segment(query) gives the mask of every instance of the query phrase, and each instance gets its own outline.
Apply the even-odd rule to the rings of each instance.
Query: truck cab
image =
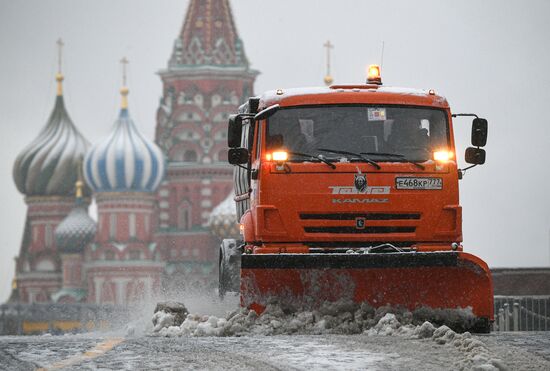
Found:
[[[460,250],[462,239],[462,216],[457,183],[462,174],[458,166],[453,131],[453,118],[446,99],[432,91],[384,87],[374,84],[352,86],[334,86],[327,88],[277,90],[267,93],[243,107],[240,132],[228,133],[231,138],[239,137],[229,155],[230,162],[238,165],[235,174],[236,202],[246,247],[258,253],[280,251],[308,251],[356,247],[370,247],[385,244],[418,251]],[[485,161],[483,149],[470,147],[468,160],[475,163]]]

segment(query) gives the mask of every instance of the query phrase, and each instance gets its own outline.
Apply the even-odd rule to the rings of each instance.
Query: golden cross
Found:
[[[125,57],[123,57],[120,62],[122,64],[123,70],[123,86],[126,86],[127,82],[127,66],[129,63],[128,59]]]
[[[62,74],[61,73],[62,67],[62,49],[64,45],[64,44],[61,38],[60,37],[57,41],[58,51],[58,73]]]
[[[330,40],[326,40],[328,41],[323,45],[327,50],[327,57],[326,55],[327,61],[327,76],[330,76],[330,66],[331,68],[330,61],[330,50],[334,48],[334,46],[335,45],[331,44]]]

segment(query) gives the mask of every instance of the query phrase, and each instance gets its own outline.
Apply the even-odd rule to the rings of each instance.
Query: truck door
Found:
[[[238,166],[234,167],[234,178],[235,196],[237,212],[237,220],[239,220],[242,216],[250,207],[250,195],[251,185],[250,170],[252,157],[247,164],[242,167]],[[254,125],[253,127],[254,120],[243,120],[243,127],[241,139],[241,147],[246,148],[251,152],[253,144],[254,132]]]

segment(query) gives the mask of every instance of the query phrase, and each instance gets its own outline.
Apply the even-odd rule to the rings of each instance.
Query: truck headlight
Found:
[[[285,151],[276,151],[272,153],[272,157],[273,161],[280,162],[284,162],[288,160],[288,153]]]
[[[441,162],[445,163],[449,161],[454,157],[453,152],[445,150],[440,150],[442,151],[436,151],[433,153],[433,157],[435,161]]]

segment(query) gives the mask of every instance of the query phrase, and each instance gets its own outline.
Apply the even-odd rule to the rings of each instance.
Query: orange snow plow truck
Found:
[[[472,319],[464,330],[489,333],[493,315],[493,289],[491,275],[486,262],[462,250],[462,219],[458,184],[467,169],[485,162],[484,146],[487,139],[487,121],[472,114],[452,114],[446,99],[435,92],[382,86],[378,66],[370,66],[366,85],[344,85],[321,88],[278,90],[250,99],[229,119],[228,138],[228,161],[235,166],[235,198],[242,240],[226,239],[221,244],[219,293],[222,297],[227,291],[240,291],[242,305],[260,313],[274,300],[292,310],[313,310],[325,302],[352,301],[359,304],[365,302],[375,308],[388,305],[411,310],[456,311],[469,314]],[[464,169],[458,169],[452,121],[457,116],[473,116],[471,140],[473,147],[466,148],[465,161],[472,165]]]

